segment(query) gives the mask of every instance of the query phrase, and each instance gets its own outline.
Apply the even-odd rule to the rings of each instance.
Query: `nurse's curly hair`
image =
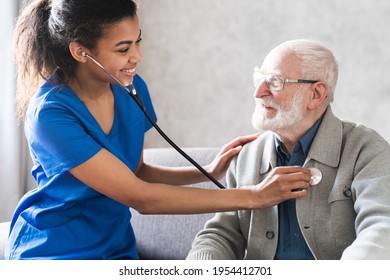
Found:
[[[103,37],[107,28],[126,18],[133,18],[137,16],[137,5],[134,0],[35,0],[26,1],[17,20],[14,32],[14,52],[17,74],[17,86],[16,103],[19,120],[23,119],[29,101],[39,85],[56,72],[61,82],[68,82],[75,70],[76,62],[71,55],[69,48],[70,42],[77,42],[93,51],[99,39]]]

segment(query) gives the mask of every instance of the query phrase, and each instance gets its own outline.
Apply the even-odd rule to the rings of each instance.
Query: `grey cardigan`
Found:
[[[301,230],[308,245],[316,259],[390,259],[390,148],[388,142],[375,132],[361,125],[343,121],[335,117],[329,107],[314,139],[304,166],[317,168],[322,171],[323,179],[319,184],[310,188],[307,196],[296,201],[297,216]],[[274,206],[266,209],[239,211],[220,213],[206,223],[205,228],[197,235],[187,259],[273,259],[276,251],[278,236],[278,207]],[[247,144],[237,157],[232,161],[227,174],[228,187],[255,185],[262,181],[276,164],[274,136],[271,132],[267,132],[251,143]]]

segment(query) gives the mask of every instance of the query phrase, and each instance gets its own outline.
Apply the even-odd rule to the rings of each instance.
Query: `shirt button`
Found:
[[[293,235],[297,238],[300,236],[299,233],[296,233]]]
[[[273,231],[267,231],[266,233],[266,237],[269,239],[273,239],[275,235]]]

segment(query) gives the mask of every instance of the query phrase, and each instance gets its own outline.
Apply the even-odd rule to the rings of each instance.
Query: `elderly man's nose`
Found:
[[[265,80],[266,79],[261,79],[263,80],[258,81],[258,83],[254,94],[255,98],[260,98],[264,96],[270,95],[272,93],[269,90],[269,88]]]

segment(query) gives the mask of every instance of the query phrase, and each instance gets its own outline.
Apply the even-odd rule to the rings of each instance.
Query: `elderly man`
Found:
[[[332,52],[315,42],[308,40],[292,40],[279,45],[268,54],[260,68],[256,68],[254,74],[256,108],[252,120],[253,125],[258,129],[265,132],[255,141],[245,146],[241,152],[232,162],[227,175],[228,186],[249,186],[259,184],[272,169],[283,166],[298,165],[314,169],[313,185],[305,198],[288,200],[276,206],[265,209],[219,213],[206,224],[194,241],[187,259],[370,259],[390,259],[390,146],[378,133],[361,125],[340,120],[333,115],[330,104],[332,101],[338,74],[338,67]]]

